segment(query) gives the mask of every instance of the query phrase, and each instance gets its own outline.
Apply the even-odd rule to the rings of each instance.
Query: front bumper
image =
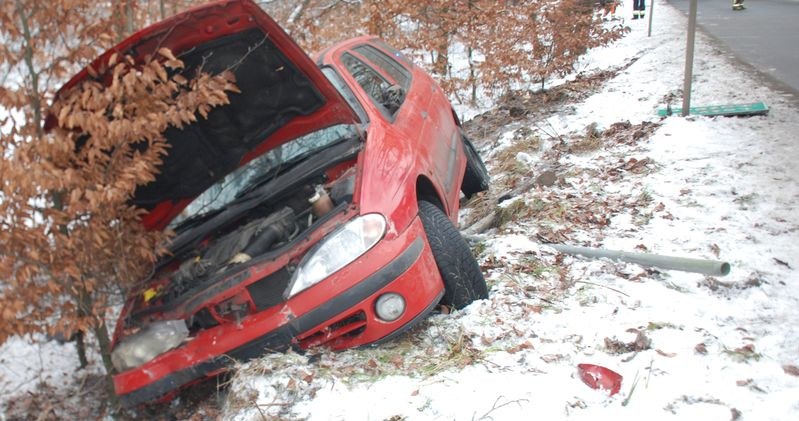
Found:
[[[322,344],[338,349],[364,345],[388,338],[418,321],[434,307],[443,293],[443,285],[418,217],[406,231],[393,240],[383,240],[363,256],[340,271],[281,305],[250,316],[234,329],[227,326],[209,339],[209,332],[201,339],[195,338],[178,348],[167,352],[139,367],[120,373],[114,377],[115,389],[125,407],[155,400],[184,386],[225,370],[234,361],[245,361],[270,352],[282,352],[291,347],[300,348]],[[374,314],[374,301],[385,292],[395,292],[404,296],[407,303],[406,311],[398,320],[391,322],[382,321]],[[357,313],[357,325],[342,334],[341,325]]]

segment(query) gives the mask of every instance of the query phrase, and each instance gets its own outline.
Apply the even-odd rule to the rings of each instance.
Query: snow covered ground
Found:
[[[492,295],[455,314],[433,316],[405,335],[379,347],[339,352],[320,351],[307,355],[274,355],[243,365],[231,384],[221,417],[233,420],[292,419],[329,420],[393,420],[640,419],[779,420],[796,419],[799,412],[799,212],[793,204],[799,202],[798,100],[767,87],[699,33],[697,37],[692,106],[765,101],[771,109],[768,116],[746,118],[656,117],[656,109],[670,101],[680,107],[684,58],[686,18],[664,1],[656,1],[652,38],[647,37],[647,20],[626,20],[632,31],[613,46],[591,52],[581,69],[586,76],[609,68],[617,73],[583,101],[564,105],[555,113],[533,113],[476,139],[500,190],[514,178],[535,178],[545,170],[555,172],[556,182],[537,186],[499,205],[511,216],[500,226],[473,237]],[[0,347],[0,421],[4,407],[43,382],[59,390],[74,390],[80,383],[72,372],[77,361],[72,346],[31,345],[29,340],[16,339]],[[540,242],[550,238],[570,244],[728,261],[733,269],[727,277],[647,269],[631,264],[564,256]],[[580,380],[577,364],[599,364],[624,376],[618,394],[590,388]],[[631,17],[632,1],[627,1],[618,16]],[[476,208],[463,210],[464,224],[477,212]]]
[[[554,185],[538,187],[501,205],[507,207],[521,199],[520,218],[484,234],[477,248],[491,288],[491,297],[453,315],[436,315],[400,340],[377,348],[306,356],[272,356],[244,367],[232,385],[225,416],[237,420],[258,420],[263,415],[289,419],[331,420],[598,419],[630,420],[649,419],[796,419],[799,409],[799,298],[797,272],[799,252],[799,185],[797,177],[799,119],[796,100],[767,88],[699,33],[697,37],[692,106],[765,101],[771,109],[769,116],[744,118],[672,117],[660,120],[655,111],[674,96],[673,104],[680,107],[684,59],[686,18],[666,3],[655,3],[653,35],[647,38],[647,20],[626,20],[633,31],[613,46],[592,52],[583,69],[584,73],[611,68],[622,69],[595,94],[544,120],[509,123],[495,139],[478,139],[499,184],[505,175],[497,174],[501,150],[525,135],[542,139],[538,147],[518,153],[517,158],[540,171],[542,161],[562,179]],[[682,272],[647,270],[636,265],[563,256],[537,241],[553,236],[572,244],[728,261],[733,271],[724,278]],[[600,364],[624,376],[619,394],[588,388],[579,378],[577,364]],[[592,124],[595,131],[606,134],[600,148],[579,153],[549,154],[555,144],[580,140]],[[636,128],[646,129],[647,123],[657,123],[652,135],[634,140]],[[633,127],[613,138],[613,124],[628,121]],[[631,17],[631,1],[619,15]],[[563,215],[585,213],[584,219]]]

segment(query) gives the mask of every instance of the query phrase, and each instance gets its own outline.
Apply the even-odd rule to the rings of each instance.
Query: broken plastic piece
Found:
[[[246,253],[240,252],[236,254],[229,260],[230,265],[231,264],[236,264],[245,263],[252,259],[252,257]]]
[[[580,377],[585,384],[594,389],[600,389],[609,390],[611,396],[619,392],[623,377],[619,374],[605,367],[591,364],[578,364],[578,370]]]

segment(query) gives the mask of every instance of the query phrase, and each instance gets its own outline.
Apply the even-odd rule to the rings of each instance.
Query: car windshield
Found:
[[[244,195],[256,187],[262,185],[299,162],[319,151],[341,141],[352,138],[357,135],[356,127],[351,124],[340,124],[323,129],[298,138],[283,144],[252,160],[215,183],[198,196],[177,216],[169,223],[169,228],[174,229],[186,221],[198,219],[206,215],[222,209],[239,197]]]

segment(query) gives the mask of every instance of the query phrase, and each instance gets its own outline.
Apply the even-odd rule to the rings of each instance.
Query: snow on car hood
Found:
[[[262,10],[250,0],[232,0],[212,3],[187,11],[139,31],[96,59],[91,65],[94,69],[103,68],[113,53],[120,53],[144,60],[163,47],[168,48],[187,65],[184,74],[191,75],[196,68],[214,74],[230,69],[235,75],[240,94],[230,93],[230,105],[219,107],[209,113],[208,118],[181,129],[171,128],[165,134],[171,147],[155,181],[137,189],[133,203],[149,211],[143,222],[150,229],[161,229],[195,197],[224,176],[254,158],[291,139],[334,124],[357,122],[357,118],[344,100],[304,51]],[[85,68],[62,87],[61,91],[72,88],[90,76]]]

